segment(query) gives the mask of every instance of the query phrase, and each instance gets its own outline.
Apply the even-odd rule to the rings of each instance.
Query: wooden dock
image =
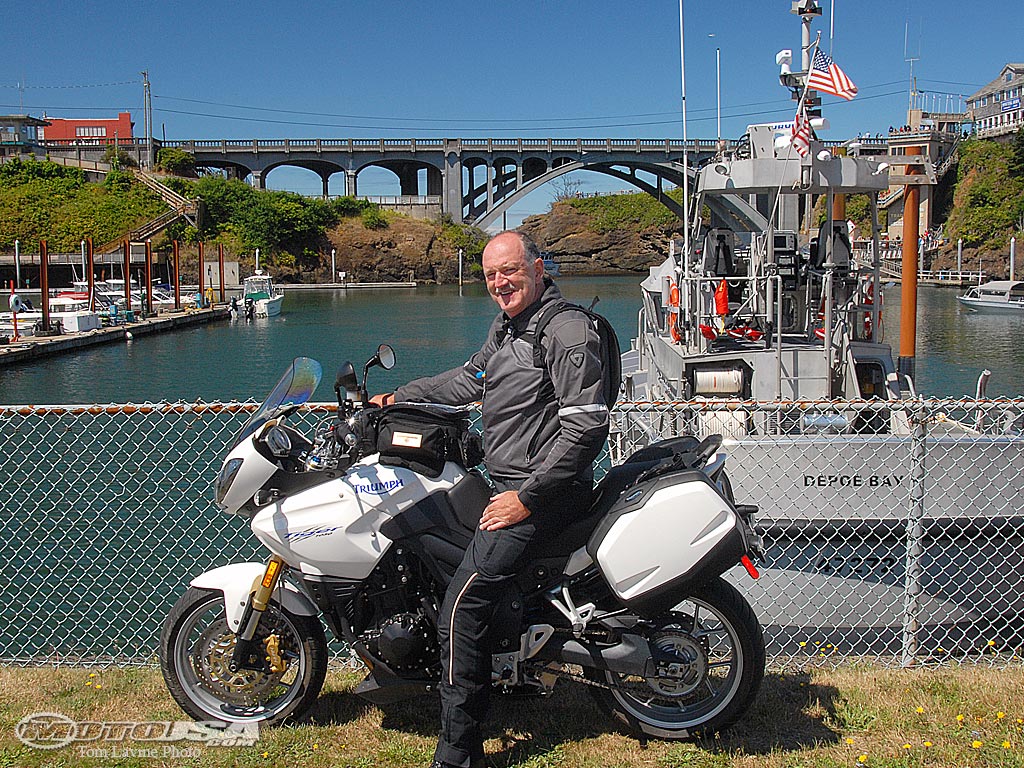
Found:
[[[33,361],[42,357],[69,352],[91,346],[119,342],[124,343],[131,339],[229,319],[230,313],[227,307],[219,306],[208,309],[177,313],[166,313],[134,322],[78,333],[70,333],[52,336],[23,336],[19,341],[0,344],[0,370],[10,365]]]

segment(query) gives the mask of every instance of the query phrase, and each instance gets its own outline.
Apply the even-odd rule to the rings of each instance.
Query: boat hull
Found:
[[[958,296],[957,298],[961,305],[973,311],[984,313],[1013,314],[1024,316],[1024,302],[1011,302],[1007,301],[1001,302],[971,299]]]

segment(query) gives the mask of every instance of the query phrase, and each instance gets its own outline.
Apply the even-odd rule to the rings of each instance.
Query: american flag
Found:
[[[847,100],[851,100],[858,94],[858,89],[845,73],[831,58],[821,50],[816,50],[807,80],[807,87],[813,89],[840,97]]]
[[[802,109],[795,115],[792,131],[791,145],[798,153],[802,157],[807,155],[810,147],[809,143],[811,138],[811,127],[808,119]]]

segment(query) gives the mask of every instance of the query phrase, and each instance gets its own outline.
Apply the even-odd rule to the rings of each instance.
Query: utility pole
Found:
[[[150,83],[148,77],[148,71],[142,71],[144,90],[144,120],[146,140],[146,170],[152,170],[153,162],[153,154],[152,137],[153,131],[152,118],[151,95]]]

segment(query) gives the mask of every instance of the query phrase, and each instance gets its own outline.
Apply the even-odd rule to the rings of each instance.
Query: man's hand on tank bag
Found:
[[[481,518],[480,526],[481,530],[495,530],[513,525],[527,518],[531,513],[521,502],[516,491],[507,491],[492,497]]]

